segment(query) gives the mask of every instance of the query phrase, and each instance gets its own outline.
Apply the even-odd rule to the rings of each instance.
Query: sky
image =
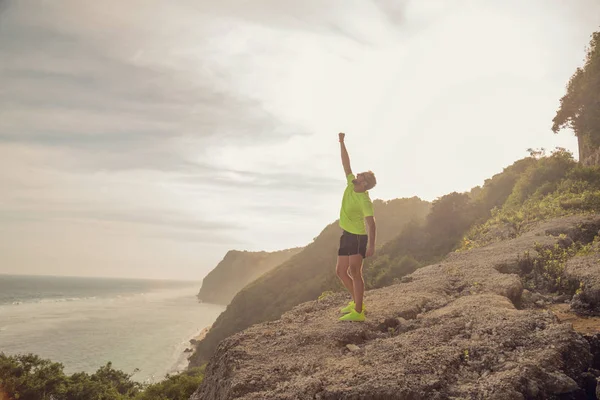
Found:
[[[224,0],[216,1],[183,0],[0,0],[0,273],[124,277],[201,280],[230,250],[271,251],[306,245],[337,218],[345,184],[337,134],[344,131],[353,171],[373,170],[379,180],[370,197],[383,200],[416,196],[430,201],[453,191],[467,191],[527,154],[526,148],[568,148],[577,158],[577,144],[572,132],[551,133],[550,126],[570,75],[582,64],[592,31],[600,30],[600,2],[596,0],[359,0]]]

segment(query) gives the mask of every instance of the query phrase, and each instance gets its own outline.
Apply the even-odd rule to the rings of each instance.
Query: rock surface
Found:
[[[571,308],[578,313],[583,315],[600,316],[600,248],[599,243],[594,243],[588,254],[574,257],[567,262],[565,269],[565,275],[570,279],[580,282],[580,289],[573,299],[571,304]]]
[[[363,323],[338,322],[339,310],[349,299],[343,293],[301,304],[285,314],[278,320],[255,325],[222,341],[208,364],[204,381],[191,399],[470,399],[549,399],[586,398],[585,390],[595,392],[589,373],[593,358],[589,343],[568,324],[561,323],[551,311],[540,309],[519,310],[514,304],[520,304],[523,288],[518,274],[519,258],[526,250],[533,254],[535,241],[545,246],[557,243],[559,233],[573,234],[581,223],[600,220],[595,216],[562,218],[541,224],[518,238],[465,252],[450,254],[444,262],[419,269],[399,284],[366,292],[367,320]]]

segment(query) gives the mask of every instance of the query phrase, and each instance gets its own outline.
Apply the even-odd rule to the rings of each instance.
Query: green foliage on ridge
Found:
[[[537,159],[520,177],[507,201],[500,207],[496,207],[492,210],[491,217],[484,223],[473,226],[465,236],[459,250],[466,250],[484,245],[499,240],[516,237],[524,232],[531,224],[551,218],[576,214],[592,213],[600,211],[600,167],[586,167],[579,164],[574,161],[571,153],[563,149],[558,149],[549,156]]]
[[[404,227],[396,237],[385,244],[374,259],[365,260],[364,275],[367,289],[379,288],[397,282],[399,278],[415,271],[418,267],[434,263],[442,259],[461,244],[464,236],[472,226],[485,221],[492,215],[492,211],[495,207],[502,206],[511,195],[518,180],[536,161],[529,157],[516,162],[491,178],[485,181],[483,187],[475,187],[468,193],[453,192],[434,201],[430,213],[422,223],[413,222]]]
[[[203,380],[205,366],[199,367],[174,375],[167,375],[163,381],[153,384],[144,384],[131,380],[132,376],[114,368],[110,362],[92,374],[82,372],[69,375],[64,373],[62,364],[43,359],[36,355],[30,354],[8,356],[0,352],[0,399],[3,395],[13,400],[187,400],[197,388]]]

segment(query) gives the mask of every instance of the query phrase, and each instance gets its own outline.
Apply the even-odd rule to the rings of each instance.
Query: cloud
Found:
[[[406,13],[410,0],[373,0],[373,2],[380,10],[391,23],[395,25],[400,25],[406,23]]]
[[[21,185],[17,182],[9,182],[5,188],[8,192],[8,196],[4,197],[3,207],[0,213],[0,221],[8,222],[33,221],[62,221],[66,223],[102,223],[135,226],[142,229],[149,228],[170,228],[176,230],[195,232],[211,232],[218,231],[222,233],[238,230],[242,227],[234,222],[225,220],[219,216],[209,215],[198,210],[192,213],[187,210],[180,210],[166,207],[159,202],[147,201],[143,202],[138,199],[137,204],[117,191],[123,186],[112,185],[115,195],[122,198],[121,202],[116,202],[108,196],[104,198],[96,198],[84,195],[86,188],[83,184],[74,188],[82,192],[73,191],[72,183],[62,179],[62,187],[52,190],[44,185]],[[58,177],[54,177],[54,182],[59,183]],[[142,185],[139,189],[144,190]]]
[[[110,2],[102,5],[67,0],[60,2],[17,2],[8,9],[0,40],[3,62],[1,71],[3,82],[0,92],[0,143],[40,146],[65,155],[54,168],[92,170],[150,169],[164,171],[178,171],[192,168],[206,148],[221,144],[281,141],[291,136],[308,134],[307,128],[291,124],[277,116],[255,96],[250,97],[232,84],[236,74],[247,75],[253,63],[223,65],[222,58],[252,57],[252,50],[269,51],[268,41],[245,39],[252,47],[236,54],[230,54],[246,29],[246,38],[252,38],[252,29],[288,32],[343,38],[365,45],[373,39],[362,21],[363,16],[377,17],[381,9],[389,19],[399,20],[405,6],[382,0],[360,5],[361,14],[354,9],[346,11],[342,0],[324,5],[321,1],[285,2],[266,0],[255,2],[226,1],[217,3],[185,1],[174,4],[159,1],[143,2],[135,0],[126,6],[119,2]],[[246,24],[230,24],[233,19]]]
[[[162,209],[133,209],[91,206],[86,203],[53,202],[46,200],[41,208],[39,203],[25,201],[17,207],[5,207],[0,212],[0,232],[4,231],[10,233],[15,226],[43,226],[47,227],[86,226],[94,227],[98,236],[109,235],[155,238],[167,239],[176,241],[181,240],[200,243],[238,243],[234,233],[241,229],[240,225],[220,219],[199,218],[188,213]]]
[[[33,210],[24,211],[10,210],[3,210],[0,215],[0,219],[16,221],[21,220],[35,221],[44,220],[60,220],[102,222],[114,222],[145,226],[158,227],[168,227],[180,230],[184,230],[202,232],[222,231],[233,230],[240,227],[228,222],[193,219],[186,214],[163,210],[146,211],[142,210],[116,210],[110,211],[103,209],[86,209],[82,204],[78,210],[77,206],[72,205],[68,209],[56,210],[47,210],[42,212]]]
[[[192,184],[200,183],[207,186],[220,187],[234,187],[238,190],[247,188],[257,190],[269,190],[287,192],[300,192],[329,190],[333,187],[340,187],[341,179],[334,179],[323,176],[305,175],[298,173],[274,172],[262,172],[237,170],[214,168],[216,169],[207,169],[202,173],[183,175],[178,178],[179,181]]]
[[[354,3],[352,9],[348,11],[348,2],[341,0],[335,0],[325,3],[319,0],[308,0],[300,2],[273,0],[245,1],[226,0],[215,4],[211,4],[209,12],[219,16],[225,16],[283,31],[297,31],[304,34],[311,33],[322,35],[341,36],[351,40],[355,40],[362,43],[365,39],[360,37],[352,23],[357,19],[356,7],[360,8],[367,15],[372,14],[375,10],[369,2],[361,3]]]
[[[34,5],[20,4],[9,10],[5,32],[0,36],[3,63],[1,73],[3,83],[0,89],[0,142],[63,149],[71,153],[65,168],[82,167],[92,169],[144,169],[177,170],[189,164],[181,146],[192,144],[201,149],[208,144],[226,141],[272,141],[303,132],[286,128],[282,122],[265,110],[260,101],[242,95],[228,85],[226,76],[219,77],[218,68],[213,62],[215,56],[208,49],[196,48],[192,66],[168,60],[181,49],[160,48],[163,37],[156,33],[146,38],[132,26],[133,35],[128,35],[128,26],[121,26],[107,18],[91,18],[87,27],[75,18],[67,19],[60,13],[70,6],[69,12],[77,15],[87,11],[81,3],[67,2],[62,6],[44,6],[46,18],[34,13]],[[150,47],[147,58],[131,52],[142,47]],[[110,37],[119,33],[130,39],[115,43]],[[152,55],[153,40],[159,53]],[[106,36],[98,34],[105,29]],[[203,68],[193,69],[200,64]]]
[[[303,244],[337,215],[343,185],[336,133],[346,131],[354,170],[373,169],[381,178],[375,196],[385,198],[416,195],[428,199],[458,188],[469,188],[522,154],[522,149],[556,138],[535,127],[546,126],[565,83],[581,59],[597,7],[595,0],[577,0],[573,5],[539,0],[518,7],[516,2],[453,0],[290,1],[278,0],[225,0],[217,2],[189,0],[23,1],[6,1],[0,19],[0,188],[2,251],[12,265],[43,269],[52,258],[57,271],[63,272],[63,257],[71,260],[72,271],[79,272],[81,265],[112,265],[114,274],[123,273],[130,262],[138,265],[140,274],[168,275],[163,266],[169,260],[196,268],[200,258],[216,263],[228,246],[255,250]],[[448,167],[441,171],[423,152],[439,151],[438,161]],[[502,151],[489,154],[489,142],[502,141]],[[445,142],[464,143],[449,153]],[[72,258],[75,247],[82,257]]]

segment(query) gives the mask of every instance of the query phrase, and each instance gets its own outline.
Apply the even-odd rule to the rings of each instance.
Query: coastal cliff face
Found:
[[[242,288],[262,275],[283,263],[300,252],[303,248],[299,247],[275,252],[253,252],[232,250],[227,253],[223,259],[203,280],[198,296],[199,301],[215,304],[227,305]]]
[[[280,319],[254,325],[221,341],[207,366],[205,379],[191,399],[450,399],[577,399],[596,398],[596,377],[600,375],[598,337],[584,337],[568,323],[563,323],[551,309],[553,303],[570,303],[574,309],[597,315],[598,281],[600,274],[600,256],[597,239],[600,222],[600,215],[564,217],[533,225],[519,237],[466,251],[450,253],[443,262],[424,267],[403,278],[401,283],[366,292],[367,321],[363,323],[338,322],[339,310],[350,298],[342,293],[303,303],[282,315]],[[557,266],[564,269],[568,282],[563,282],[559,291],[538,293],[532,291],[555,280],[551,269]],[[547,258],[547,251],[570,250],[577,243],[580,250],[567,258]]]

